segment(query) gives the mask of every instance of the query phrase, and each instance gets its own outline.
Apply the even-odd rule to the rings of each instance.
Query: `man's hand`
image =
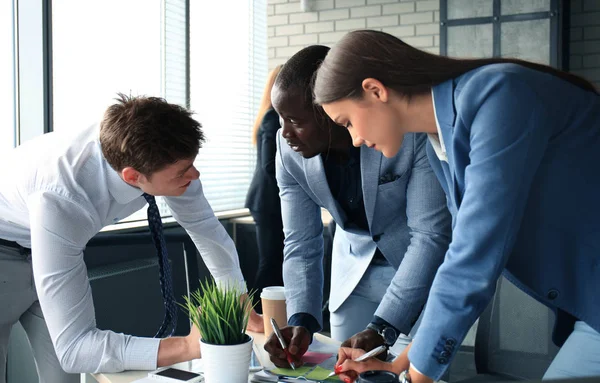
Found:
[[[350,348],[361,349],[367,352],[379,346],[384,344],[383,338],[375,331],[371,329],[367,329],[356,334],[349,339],[343,342],[341,345],[342,348]],[[383,352],[377,357],[381,360],[386,360],[387,356],[387,352]]]
[[[200,339],[201,337],[199,330],[196,325],[192,323],[192,327],[188,336],[185,337],[186,341],[188,345],[188,349],[190,350],[192,359],[197,359],[201,357]]]
[[[306,352],[309,346],[311,339],[311,334],[305,327],[299,326],[287,326],[280,329],[282,336],[288,346],[288,350],[297,368],[303,365],[301,358]],[[286,355],[281,346],[275,334],[273,332],[265,343],[264,349],[269,353],[271,361],[278,367],[286,368],[290,368]]]
[[[264,333],[264,323],[262,315],[259,314],[253,309],[250,314],[249,320],[248,323],[247,330],[250,331],[258,333]]]
[[[385,370],[397,373],[399,371],[395,371],[392,363],[384,362],[375,358],[372,358],[362,362],[354,362],[354,360],[365,353],[364,350],[356,348],[351,348],[341,347],[338,352],[338,359],[335,370],[341,380],[347,383],[357,380],[359,374],[366,371],[375,370]]]
[[[253,308],[250,314],[249,319],[247,327],[247,330],[258,333],[264,333],[264,322],[262,316],[257,313]],[[240,299],[244,302],[248,299],[248,294],[243,294]]]

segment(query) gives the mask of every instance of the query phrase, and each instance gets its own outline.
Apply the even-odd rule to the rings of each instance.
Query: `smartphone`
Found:
[[[163,368],[153,371],[148,374],[148,377],[152,379],[165,382],[178,383],[186,382],[189,383],[203,382],[204,380],[203,375],[197,373],[191,372],[169,367]]]

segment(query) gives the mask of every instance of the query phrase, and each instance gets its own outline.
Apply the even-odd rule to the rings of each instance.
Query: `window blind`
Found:
[[[203,126],[207,141],[199,153],[196,164],[200,172],[205,194],[215,211],[242,208],[255,166],[255,150],[251,143],[251,130],[267,76],[266,11],[266,0],[235,1],[235,6],[230,2],[204,1],[190,2],[190,106]]]

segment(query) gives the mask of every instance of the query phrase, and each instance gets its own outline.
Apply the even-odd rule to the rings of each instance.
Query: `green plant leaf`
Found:
[[[213,279],[208,280],[200,284],[200,288],[190,294],[190,297],[184,296],[185,304],[181,305],[188,315],[190,319],[198,328],[204,342],[222,345],[240,344],[246,340],[245,334],[251,310],[253,309],[252,298],[254,291],[248,293],[248,298],[242,301],[245,286],[220,287]]]

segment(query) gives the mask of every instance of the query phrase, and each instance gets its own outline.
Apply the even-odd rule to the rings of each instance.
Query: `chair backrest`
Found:
[[[505,278],[501,277],[498,282],[495,296],[480,318],[475,343],[475,362],[478,373],[498,375],[516,379],[537,379],[541,378],[556,355],[559,349],[552,341],[552,331],[555,319],[552,311],[519,289]]]
[[[105,329],[137,336],[150,337],[154,336],[164,317],[164,309],[158,274],[158,264],[156,251],[149,233],[139,233],[99,234],[89,242],[84,252],[85,259],[91,286],[98,328]],[[199,272],[197,251],[193,242],[185,232],[172,234],[165,230],[165,237],[172,270],[174,294],[178,303],[184,303],[183,296],[198,288],[200,279],[210,275],[200,276]],[[182,336],[188,334],[190,329],[189,320],[184,312],[180,310],[175,335]]]

